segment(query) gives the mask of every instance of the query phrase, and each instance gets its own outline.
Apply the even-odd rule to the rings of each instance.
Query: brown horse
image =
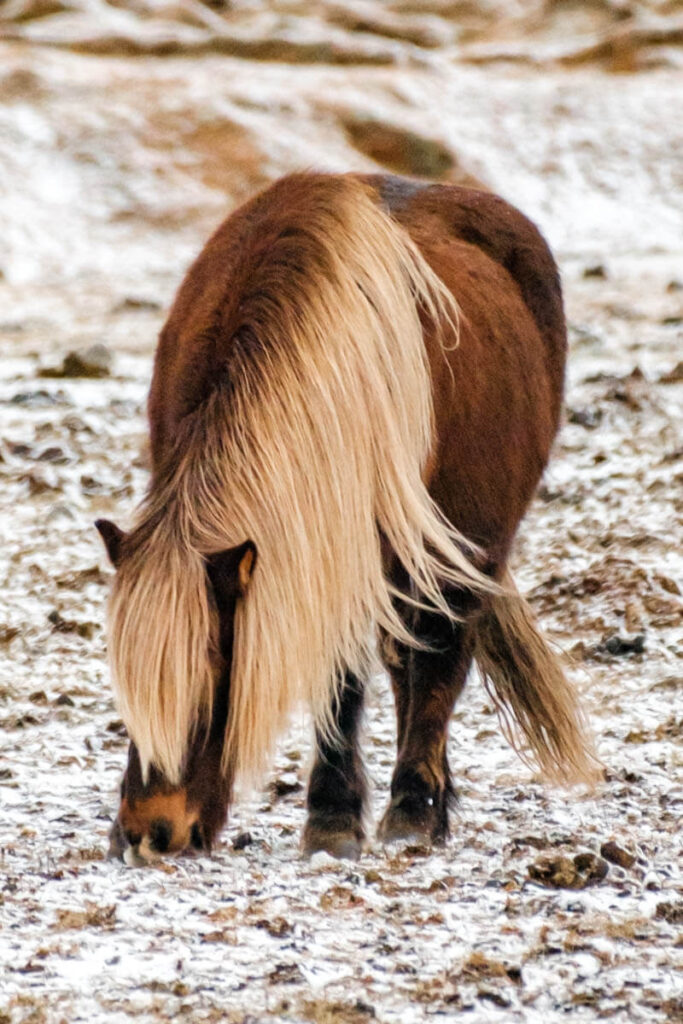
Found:
[[[357,740],[365,682],[383,652],[394,690],[398,725],[398,758],[380,834],[387,839],[417,835],[441,841],[448,833],[448,810],[454,794],[446,753],[449,718],[475,658],[513,743],[517,734],[548,776],[565,781],[592,778],[596,768],[574,695],[505,567],[513,538],[546,463],[560,414],[567,339],[557,269],[543,238],[522,214],[492,194],[452,186],[424,185],[386,176],[298,174],[284,178],[233,213],[210,239],[184,280],[159,341],[149,402],[153,468],[149,491],[128,534],[104,520],[97,523],[117,571],[109,609],[109,651],[119,705],[132,742],[111,849],[133,861],[191,846],[208,849],[224,823],[235,778],[259,774],[294,706],[307,702],[316,726],[317,756],[309,784],[304,848],[357,857],[364,841],[365,781]]]

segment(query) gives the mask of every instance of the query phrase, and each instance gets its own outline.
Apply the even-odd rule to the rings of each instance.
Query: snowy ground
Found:
[[[446,44],[416,54],[365,32],[363,46],[389,46],[387,67],[262,64],[213,56],[139,61],[117,52],[95,57],[18,39],[0,44],[0,166],[11,174],[14,193],[0,209],[6,248],[0,256],[0,736],[0,1024],[147,1021],[418,1022],[434,1016],[477,1021],[683,1021],[683,503],[683,288],[680,130],[665,122],[681,86],[672,54],[619,76],[602,67],[455,66]],[[261,792],[240,802],[214,855],[132,870],[104,859],[126,747],[107,681],[102,624],[110,575],[91,521],[103,514],[124,521],[146,483],[144,404],[155,337],[186,262],[227,205],[263,181],[298,164],[374,167],[351,146],[345,125],[361,104],[377,118],[439,139],[455,155],[450,177],[472,173],[532,213],[554,243],[562,264],[573,345],[566,419],[551,467],[519,537],[515,571],[551,637],[569,653],[597,735],[607,777],[594,795],[544,789],[507,749],[475,678],[453,716],[451,756],[461,800],[450,846],[441,850],[372,848],[356,865],[298,855],[308,752],[307,725],[295,723]],[[386,686],[377,680],[367,722],[365,743],[377,820],[385,802],[394,753],[393,718]],[[104,341],[114,360],[108,377],[91,380],[46,376],[68,351]],[[446,5],[434,1],[429,29],[438,36]],[[15,22],[47,34],[52,19]],[[60,32],[74,34],[75,2]]]

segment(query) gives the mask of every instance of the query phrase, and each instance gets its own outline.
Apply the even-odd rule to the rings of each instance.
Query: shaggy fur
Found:
[[[110,602],[109,651],[120,711],[145,768],[154,763],[172,784],[180,781],[189,735],[210,717],[217,658],[217,617],[207,588],[205,556],[252,539],[259,557],[247,596],[238,606],[223,769],[251,778],[260,772],[290,711],[302,701],[312,708],[318,729],[328,735],[335,686],[347,670],[365,678],[375,667],[376,629],[405,644],[412,641],[391,600],[396,594],[385,573],[383,554],[387,544],[412,580],[420,603],[453,616],[441,594],[446,584],[484,593],[498,588],[473,565],[474,547],[439,513],[422,480],[433,432],[432,390],[423,337],[424,321],[441,323],[451,343],[457,311],[453,298],[407,233],[374,202],[370,188],[355,178],[312,178],[303,203],[291,206],[287,230],[270,231],[267,207],[260,215],[261,248],[252,245],[231,312],[232,334],[221,376],[184,416],[128,537]],[[204,328],[208,344],[215,344],[222,326],[213,319]]]

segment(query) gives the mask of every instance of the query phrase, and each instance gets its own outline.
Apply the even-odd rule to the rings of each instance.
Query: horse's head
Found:
[[[223,752],[230,697],[230,676],[234,639],[234,623],[237,604],[245,595],[256,562],[256,548],[250,540],[241,545],[206,557],[206,587],[218,613],[219,629],[219,653],[213,652],[214,686],[211,721],[194,729],[189,737],[180,783],[174,786],[153,763],[145,778],[135,741],[130,743],[128,763],[121,785],[121,800],[118,813],[110,834],[110,855],[137,864],[188,849],[208,851],[225,821],[233,783],[230,770],[225,770]],[[107,520],[98,520],[96,525],[104,541],[110,560],[119,570],[127,554],[126,534]]]

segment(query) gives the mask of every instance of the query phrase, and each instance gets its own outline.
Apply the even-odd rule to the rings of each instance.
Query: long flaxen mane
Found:
[[[455,301],[406,233],[378,206],[362,182],[314,175],[304,189],[299,175],[292,205],[271,210],[265,203],[254,231],[266,230],[275,241],[255,256],[246,246],[242,259],[252,261],[239,300],[239,331],[215,342],[225,350],[224,370],[201,403],[181,423],[175,450],[142,505],[110,598],[109,654],[121,713],[145,766],[154,763],[172,783],[179,780],[191,730],[211,714],[218,618],[206,585],[205,557],[251,538],[259,558],[246,598],[238,604],[223,768],[250,779],[260,772],[290,712],[302,701],[310,706],[319,726],[329,729],[332,697],[345,669],[363,675],[375,668],[375,638],[378,626],[400,641],[409,639],[391,600],[395,595],[383,567],[383,545],[388,543],[412,578],[420,601],[449,613],[440,592],[444,582],[482,589],[492,586],[471,563],[472,547],[440,516],[421,477],[432,441],[433,416],[430,377],[420,316],[446,327],[451,342],[457,313]]]

